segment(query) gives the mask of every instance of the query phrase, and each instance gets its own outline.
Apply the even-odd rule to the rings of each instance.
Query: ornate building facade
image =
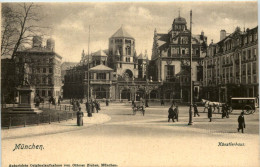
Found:
[[[203,78],[203,68],[202,63],[203,59],[206,55],[207,43],[207,38],[204,34],[204,32],[198,35],[192,35],[192,39],[190,36],[190,32],[187,28],[187,24],[186,19],[179,16],[180,17],[175,18],[172,24],[172,26],[168,33],[158,33],[155,28],[154,34],[154,38],[152,54],[152,58],[150,64],[153,68],[149,70],[149,76],[155,80],[161,83],[159,94],[160,98],[167,99],[178,99],[185,102],[188,102],[190,94],[189,88],[190,86],[190,62],[192,66],[193,71],[192,76],[192,80],[194,84],[194,95],[195,99],[199,100],[199,89],[201,85]],[[189,51],[190,45],[190,39],[192,42],[192,56],[193,60],[191,63],[190,61]]]
[[[230,100],[230,97],[257,97],[258,95],[259,78],[258,61],[258,27],[251,29],[249,29],[242,31],[238,26],[234,32],[227,36],[225,30],[221,30],[220,35],[220,40],[217,44],[212,42],[209,46],[206,57],[204,61],[203,86],[203,91],[204,97],[210,100],[214,100],[222,102],[226,102]]]
[[[17,52],[14,59],[15,63],[15,73],[16,79],[15,83],[19,83],[23,82],[25,70],[27,70],[28,75],[27,81],[28,79],[29,84],[35,87],[36,93],[42,97],[47,99],[51,96],[58,97],[62,94],[60,93],[61,89],[61,63],[62,57],[55,52],[55,41],[52,39],[48,39],[45,47],[42,46],[42,38],[37,36],[33,37],[33,47],[29,49],[18,51]]]
[[[135,39],[121,26],[109,39],[108,50],[101,50],[91,54],[89,56],[82,52],[82,57],[80,63],[66,71],[64,86],[64,98],[84,98],[87,96],[88,84],[88,69],[90,74],[89,79],[90,77],[90,94],[91,98],[100,99],[123,100],[138,100],[141,98],[149,98],[151,92],[152,98],[153,96],[152,90],[158,88],[157,83],[153,83],[146,79],[148,60],[148,54],[136,56],[135,47]],[[89,63],[89,69],[87,68]]]

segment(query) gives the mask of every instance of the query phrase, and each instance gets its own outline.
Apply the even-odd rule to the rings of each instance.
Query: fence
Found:
[[[72,112],[63,112],[65,113],[47,114],[39,114],[35,115],[29,114],[20,114],[16,115],[8,114],[2,114],[1,121],[2,127],[9,128],[19,126],[24,126],[24,127],[28,125],[38,125],[43,123],[47,123],[51,124],[51,122],[58,122],[67,120],[72,119],[76,117],[76,113]]]
[[[72,119],[76,117],[76,112],[72,111],[73,107],[70,105],[54,105],[46,103],[41,103],[39,107],[37,108],[44,110],[55,110],[54,113],[48,113],[44,112],[39,114],[15,114],[15,115],[2,112],[1,117],[1,126],[4,128],[8,128],[20,126],[34,125],[38,125],[43,123],[47,123],[64,121],[70,119]],[[15,104],[2,104],[2,108],[6,109],[16,107],[19,105]]]

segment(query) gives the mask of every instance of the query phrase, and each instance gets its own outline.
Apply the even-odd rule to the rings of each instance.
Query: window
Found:
[[[120,63],[120,68],[122,68],[122,63]]]
[[[248,60],[251,60],[251,50],[248,50]]]
[[[97,79],[106,79],[106,73],[97,73]]]
[[[37,73],[40,73],[41,72],[39,67],[38,69],[37,67]]]
[[[48,90],[48,96],[52,96],[52,91],[50,90]]]
[[[43,68],[43,73],[46,73],[46,68]]]
[[[246,61],[246,51],[243,51],[243,56],[242,61]]]
[[[182,49],[182,53],[184,56],[185,52],[185,49]]]
[[[53,73],[53,69],[51,68],[49,68],[49,73]]]
[[[246,36],[244,39],[244,44],[248,44],[247,43],[248,38]]]
[[[167,72],[166,74],[166,78],[170,78],[173,77],[175,72],[174,71],[174,66],[168,66],[170,65],[166,66]]]
[[[256,63],[254,61],[253,66],[253,74],[256,74]]]
[[[44,93],[46,93],[45,90],[42,90],[42,96],[43,96],[47,95]]]
[[[50,77],[48,77],[48,83],[49,85],[52,84],[52,78]]]

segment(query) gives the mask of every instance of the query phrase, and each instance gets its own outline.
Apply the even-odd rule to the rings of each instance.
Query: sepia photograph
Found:
[[[256,167],[260,166],[259,143],[259,76],[258,31],[258,1],[168,1],[92,1],[79,2],[1,2],[1,158],[1,167]]]

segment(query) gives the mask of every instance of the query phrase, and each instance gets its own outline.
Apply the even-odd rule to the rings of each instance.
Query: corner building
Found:
[[[180,16],[175,18],[170,29],[167,33],[158,33],[156,28],[154,32],[154,37],[152,53],[152,58],[150,64],[153,68],[149,70],[149,76],[153,78],[153,80],[160,82],[160,88],[158,91],[158,97],[162,99],[174,99],[185,102],[189,102],[190,90],[190,63],[191,63],[193,72],[192,75],[192,79],[194,86],[194,100],[200,100],[200,87],[202,86],[203,74],[203,68],[202,63],[203,59],[206,55],[207,43],[207,38],[204,34],[204,32],[198,35],[194,35],[190,36],[190,32],[187,28],[187,23],[185,18]],[[190,62],[189,50],[190,46],[190,39],[192,42],[192,62]]]

